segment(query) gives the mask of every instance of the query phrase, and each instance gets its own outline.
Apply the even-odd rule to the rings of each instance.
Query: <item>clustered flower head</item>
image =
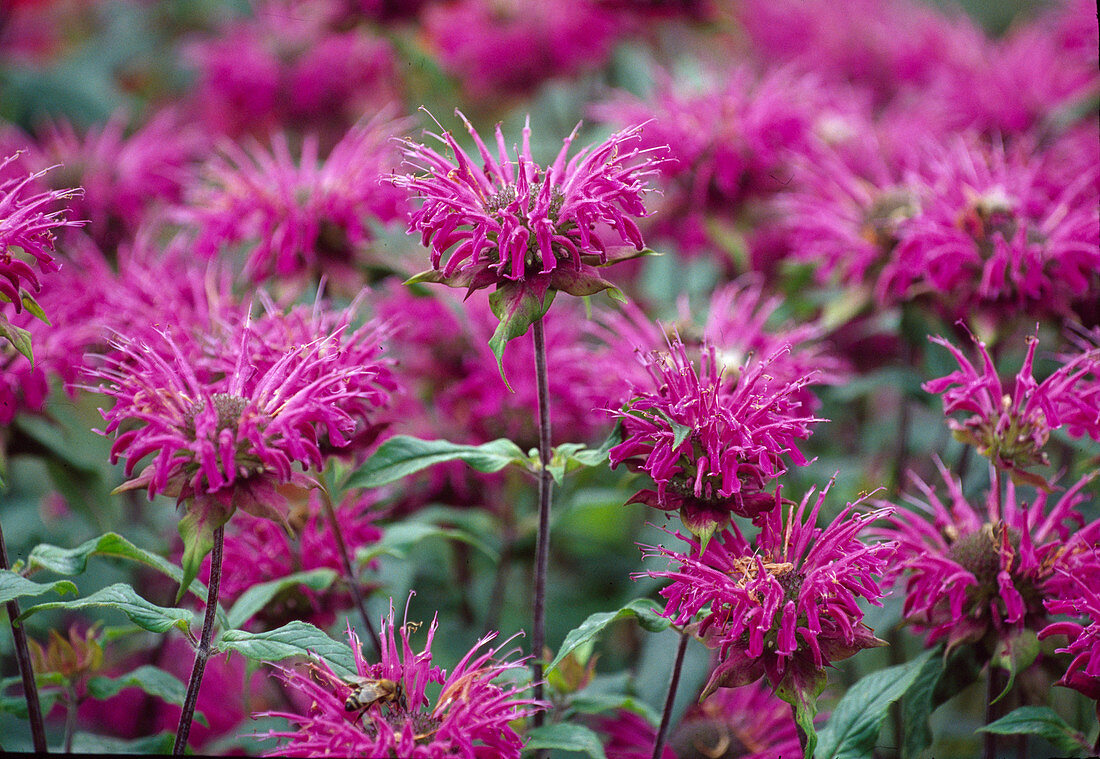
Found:
[[[437,629],[436,619],[430,624],[423,649],[416,653],[408,640],[418,626],[408,623],[399,628],[400,650],[396,641],[392,605],[388,619],[382,621],[380,662],[368,665],[362,655],[358,638],[349,626],[348,632],[355,658],[356,676],[346,680],[322,662],[311,666],[309,673],[282,669],[281,679],[309,705],[303,713],[271,712],[259,716],[283,717],[291,722],[292,730],[267,734],[287,740],[267,756],[399,756],[414,759],[454,756],[476,759],[518,758],[524,743],[512,725],[544,708],[545,704],[522,695],[528,686],[507,682],[493,683],[500,676],[525,667],[524,662],[499,656],[508,640],[495,647],[485,648],[498,635],[492,632],[478,641],[449,672],[432,664],[432,642]],[[426,692],[439,688],[439,696],[431,699]]]
[[[1039,630],[1047,617],[1042,601],[1051,596],[1050,584],[1058,568],[1097,539],[1100,521],[1087,526],[1076,507],[1086,498],[1082,492],[1089,478],[1080,480],[1057,499],[1041,489],[1030,504],[1018,499],[1015,486],[1011,481],[1000,499],[992,489],[984,496],[985,504],[973,505],[963,493],[961,482],[953,477],[937,458],[937,464],[948,492],[943,500],[930,485],[914,475],[913,481],[923,498],[907,497],[917,510],[897,509],[880,533],[897,541],[896,560],[891,562],[890,583],[906,575],[905,617],[920,630],[927,630],[929,646],[945,638],[950,648],[965,643],[980,643],[992,650],[993,644],[1024,629]]]
[[[1041,383],[1032,376],[1034,355],[1038,344],[1037,338],[1029,336],[1027,354],[1009,393],[1002,383],[992,359],[982,341],[974,338],[982,361],[981,368],[975,367],[963,353],[942,336],[932,336],[931,341],[948,349],[959,365],[959,369],[943,377],[924,383],[923,388],[932,394],[942,394],[945,414],[971,414],[963,420],[949,417],[948,423],[957,439],[974,447],[998,468],[1007,471],[1015,481],[1046,487],[1046,479],[1027,470],[1032,466],[1048,463],[1043,449],[1053,431],[1070,422],[1069,431],[1076,435],[1086,434],[1100,440],[1100,418],[1095,405],[1095,383],[1100,363],[1100,348],[1087,349],[1067,361]]]
[[[220,154],[208,162],[187,206],[179,210],[180,217],[199,228],[195,246],[200,255],[213,258],[225,244],[244,243],[248,246],[246,275],[257,281],[272,276],[291,276],[324,268],[339,274],[338,280],[352,277],[363,246],[373,238],[369,223],[386,223],[398,219],[405,210],[403,194],[379,180],[392,163],[388,136],[398,125],[381,118],[353,127],[321,162],[317,138],[309,136],[304,140],[299,161],[295,161],[284,133],[273,136],[270,152],[254,141],[243,144],[225,143]]]
[[[824,685],[825,667],[869,647],[884,645],[864,623],[858,599],[880,606],[883,590],[878,579],[886,570],[893,543],[865,544],[859,537],[871,522],[890,513],[890,508],[864,512],[849,503],[825,529],[815,526],[829,487],[815,495],[812,488],[797,505],[782,503],[777,491],[774,508],[755,519],[761,531],[751,544],[734,525],[711,540],[704,550],[692,539],[686,555],[663,546],[650,547],[650,555],[668,558],[671,569],[643,574],[672,581],[659,592],[668,600],[663,613],[679,626],[697,625],[688,629],[718,651],[719,662],[703,691],[705,696],[719,687],[736,687],[754,682],[764,675],[788,702],[788,694],[817,694]]]
[[[1053,614],[1070,615],[1079,621],[1056,621],[1039,631],[1040,640],[1052,636],[1065,636],[1067,645],[1055,651],[1073,655],[1070,665],[1058,684],[1078,691],[1092,699],[1100,699],[1100,590],[1100,546],[1093,545],[1091,550],[1076,552],[1068,558],[1064,565],[1058,567],[1049,584],[1054,597],[1047,598],[1044,603],[1047,611]]]
[[[667,343],[668,352],[654,351],[644,358],[652,381],[651,389],[642,390],[621,410],[611,412],[622,421],[623,441],[609,452],[613,468],[626,461],[650,474],[658,490],[642,490],[632,500],[670,511],[679,511],[686,525],[694,534],[705,536],[728,521],[730,512],[749,517],[774,506],[774,498],[764,490],[770,482],[787,470],[781,458],[786,454],[797,466],[808,463],[795,443],[809,437],[812,425],[821,420],[804,411],[798,398],[799,391],[813,380],[809,375],[795,380],[770,377],[769,366],[790,349],[785,345],[766,357],[738,368],[728,368],[719,362],[714,348],[704,342],[698,365],[689,358],[683,342],[677,338]]]
[[[448,132],[431,136],[447,146],[451,159],[424,144],[403,139],[406,166],[414,173],[394,176],[392,181],[423,199],[423,206],[410,214],[409,229],[421,233],[423,245],[430,247],[433,270],[421,278],[475,290],[506,281],[526,284],[540,299],[549,287],[576,295],[590,295],[612,286],[593,267],[628,258],[645,249],[643,238],[634,219],[646,215],[643,199],[649,180],[663,159],[664,149],[638,147],[642,126],[634,126],[615,133],[602,143],[584,148],[567,160],[568,152],[581,124],[566,138],[552,165],[542,169],[531,156],[529,119],[523,130],[522,146],[513,160],[499,124],[496,129],[497,154],[495,158],[467,119],[458,111],[479,151],[480,164],[470,157]]]
[[[700,756],[746,759],[774,759],[778,757],[796,757],[802,754],[796,727],[789,706],[776,696],[769,686],[761,682],[735,688],[721,688],[702,701],[690,705],[678,725],[672,730],[661,759],[687,759]],[[608,759],[650,759],[657,731],[644,717],[622,709],[613,716],[600,719],[597,723],[598,730],[606,735],[605,750]]]
[[[57,202],[79,196],[81,191],[77,189],[55,190],[38,192],[36,182],[47,172],[42,171],[0,181],[0,299],[11,303],[18,314],[24,308],[24,297],[40,290],[42,285],[30,263],[36,263],[40,271],[47,273],[58,271],[59,267],[53,257],[55,235],[54,231],[61,228],[79,226],[85,222],[65,218],[65,209],[48,210]],[[0,173],[19,157],[17,153],[0,160]]]

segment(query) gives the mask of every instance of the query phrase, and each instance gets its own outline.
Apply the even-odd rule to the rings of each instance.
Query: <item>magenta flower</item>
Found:
[[[690,551],[686,555],[662,546],[649,547],[650,555],[668,558],[671,569],[642,573],[672,582],[659,592],[667,599],[664,614],[678,626],[699,625],[689,629],[718,651],[719,663],[704,689],[704,697],[719,687],[740,687],[764,676],[788,703],[796,703],[784,694],[816,697],[825,681],[825,667],[869,647],[883,645],[863,623],[858,598],[878,606],[883,593],[878,580],[895,545],[890,543],[865,544],[859,537],[869,523],[890,513],[890,508],[860,513],[851,503],[824,529],[815,526],[828,486],[815,497],[812,488],[797,506],[783,504],[777,491],[774,508],[755,519],[761,530],[753,545],[732,525],[700,552],[700,543],[689,539]]]
[[[992,652],[994,644],[1024,629],[1039,630],[1047,620],[1043,600],[1050,597],[1049,584],[1057,569],[1096,538],[1098,522],[1082,531],[1084,520],[1075,507],[1086,498],[1082,491],[1089,478],[1077,482],[1054,503],[1047,492],[1040,490],[1031,504],[1017,500],[1015,485],[1009,482],[1001,503],[993,490],[984,495],[985,506],[973,506],[964,495],[960,484],[937,458],[936,463],[947,489],[948,498],[942,500],[932,487],[914,475],[913,482],[924,498],[906,497],[919,511],[897,509],[880,533],[898,541],[895,561],[891,562],[890,583],[906,576],[905,616],[917,629],[928,631],[928,646],[946,638],[950,648],[963,643],[982,643]]]
[[[254,142],[242,147],[229,142],[203,169],[204,181],[194,188],[188,205],[179,211],[181,217],[199,228],[195,247],[200,256],[213,257],[225,246],[245,242],[247,254],[246,275],[254,280],[323,270],[338,273],[338,280],[356,279],[356,267],[363,263],[363,247],[373,238],[369,223],[395,221],[404,210],[404,195],[379,180],[396,160],[387,137],[398,125],[381,118],[352,128],[323,162],[319,162],[317,139],[306,138],[298,162],[291,155],[286,136],[274,136],[270,153]]]
[[[36,263],[40,271],[47,273],[58,271],[59,267],[52,254],[54,250],[54,229],[81,226],[84,222],[65,219],[65,209],[48,210],[56,202],[78,197],[82,190],[72,189],[35,192],[35,182],[45,174],[44,170],[0,182],[0,299],[13,304],[16,314],[23,310],[25,297],[39,291],[41,285],[31,263]],[[18,153],[0,160],[0,171],[16,160]]]
[[[611,412],[622,421],[623,442],[611,449],[610,460],[614,468],[625,461],[647,472],[657,484],[657,491],[643,490],[633,496],[632,501],[679,513],[688,529],[705,543],[712,531],[728,523],[730,512],[749,517],[774,506],[774,498],[764,490],[768,484],[787,470],[781,458],[786,455],[797,465],[807,464],[795,442],[810,437],[811,425],[822,420],[804,412],[797,394],[812,381],[812,375],[793,380],[771,378],[767,370],[790,348],[786,345],[769,355],[738,368],[720,365],[714,347],[703,344],[699,366],[690,361],[682,341],[668,342],[669,352],[652,352],[645,359],[654,389],[644,390],[622,410]],[[731,381],[726,373],[738,375]]]
[[[678,725],[673,728],[663,754],[663,759],[688,759],[699,756],[734,757],[741,759],[775,759],[779,757],[797,757],[803,754],[789,706],[773,694],[772,689],[761,682],[737,688],[721,688],[702,701],[690,705]],[[652,755],[657,730],[642,717],[632,712],[621,710],[611,717],[598,719],[597,728],[606,735],[605,750],[608,759],[649,759]]]
[[[1093,545],[1090,551],[1075,553],[1051,578],[1050,585],[1057,595],[1045,600],[1047,612],[1072,616],[1083,621],[1057,621],[1039,631],[1039,638],[1044,639],[1051,636],[1065,636],[1068,642],[1066,646],[1055,651],[1073,655],[1070,665],[1058,684],[1078,691],[1092,699],[1100,699],[1100,591],[1100,547]]]
[[[415,653],[408,639],[414,628],[409,623],[400,627],[401,648],[396,644],[392,605],[389,618],[382,623],[380,663],[369,664],[363,659],[358,639],[349,627],[348,632],[356,663],[356,678],[350,682],[338,677],[324,662],[311,665],[309,674],[283,668],[280,678],[308,704],[303,713],[269,712],[259,716],[285,717],[292,724],[289,732],[271,732],[267,736],[288,739],[267,756],[397,756],[419,759],[452,756],[481,759],[519,758],[524,742],[512,725],[546,706],[522,695],[528,686],[492,682],[501,675],[524,668],[524,662],[497,657],[510,640],[486,649],[497,633],[486,635],[448,672],[432,663],[431,645],[438,626],[433,618],[422,651]],[[438,697],[428,698],[427,690],[441,688]]]
[[[976,368],[961,351],[944,338],[936,336],[929,340],[948,349],[961,367],[947,376],[926,382],[922,387],[928,392],[943,395],[945,416],[960,412],[971,415],[961,421],[949,416],[948,424],[957,440],[973,446],[998,468],[1007,471],[1015,481],[1048,488],[1046,478],[1028,471],[1029,467],[1049,464],[1043,451],[1051,432],[1068,423],[1073,434],[1085,433],[1100,440],[1100,421],[1096,409],[1096,379],[1100,364],[1100,348],[1092,348],[1074,357],[1039,384],[1032,375],[1032,364],[1038,341],[1036,337],[1028,337],[1028,350],[1010,393],[1003,385],[984,343],[974,338],[982,361],[981,369]]]
[[[531,156],[529,120],[524,129],[522,146],[515,160],[509,154],[499,124],[496,131],[498,156],[494,158],[475,130],[461,113],[457,112],[477,145],[481,162],[474,161],[448,132],[431,136],[448,146],[451,159],[420,143],[403,140],[406,164],[415,174],[393,176],[393,183],[424,199],[423,206],[410,215],[409,230],[421,232],[423,245],[430,247],[433,270],[420,278],[474,290],[510,281],[522,284],[541,300],[548,288],[586,296],[611,287],[593,268],[634,256],[635,252],[622,252],[608,232],[636,251],[644,250],[644,242],[634,219],[647,214],[643,202],[648,180],[663,160],[662,149],[638,147],[642,126],[635,126],[616,133],[602,143],[584,148],[567,161],[567,154],[581,124],[566,138],[554,162],[543,170]]]

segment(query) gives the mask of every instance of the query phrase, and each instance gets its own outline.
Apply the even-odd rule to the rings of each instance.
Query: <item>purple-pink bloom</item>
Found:
[[[683,343],[678,338],[668,343],[668,351],[652,351],[643,358],[651,379],[650,388],[636,390],[637,396],[622,409],[611,412],[622,421],[623,442],[609,451],[613,468],[624,462],[651,475],[658,490],[642,490],[632,500],[670,511],[678,511],[693,534],[707,534],[728,521],[730,512],[749,517],[774,506],[773,498],[763,490],[787,469],[781,457],[788,456],[795,465],[807,464],[796,443],[809,437],[812,425],[821,420],[806,411],[798,399],[801,390],[813,380],[812,375],[794,379],[770,377],[769,367],[790,350],[786,344],[768,355],[738,367],[721,363],[713,346],[703,343],[698,364],[690,360]]]
[[[521,148],[513,161],[499,124],[496,129],[498,155],[494,157],[467,119],[458,112],[476,144],[481,161],[474,161],[457,143],[450,132],[431,136],[447,146],[451,159],[420,143],[403,139],[406,166],[414,173],[392,177],[394,184],[423,199],[423,205],[409,215],[409,230],[421,233],[423,245],[430,247],[433,271],[427,279],[473,290],[508,281],[520,282],[541,300],[548,287],[578,295],[590,295],[612,286],[593,267],[635,256],[645,245],[634,218],[646,216],[643,200],[650,178],[664,159],[662,148],[640,148],[641,125],[617,132],[601,143],[583,148],[567,161],[567,153],[580,128],[580,123],[566,139],[553,163],[544,169],[531,158],[529,119],[524,128]]]
[[[974,338],[981,360],[981,367],[974,366],[962,351],[941,336],[933,336],[931,341],[948,349],[959,365],[959,369],[943,377],[925,382],[922,387],[926,392],[943,395],[944,412],[954,435],[959,441],[973,446],[998,468],[1007,471],[1016,480],[1046,488],[1046,478],[1028,471],[1029,467],[1048,463],[1043,449],[1053,431],[1068,423],[1073,434],[1085,433],[1100,440],[1100,421],[1095,406],[1096,394],[1095,383],[1100,362],[1100,348],[1093,348],[1073,357],[1040,383],[1031,374],[1038,340],[1029,336],[1027,354],[1010,390],[1003,385],[984,343]],[[964,419],[951,418],[956,413],[970,414]]]
[[[400,124],[382,118],[352,127],[323,161],[319,160],[317,139],[306,137],[298,160],[293,159],[286,135],[275,135],[269,152],[254,141],[240,145],[228,142],[204,167],[201,180],[192,188],[188,204],[178,210],[182,219],[198,227],[195,248],[199,255],[213,258],[226,246],[244,242],[247,256],[246,275],[255,281],[274,276],[285,277],[323,270],[337,275],[333,280],[356,281],[365,246],[373,237],[370,224],[396,221],[405,210],[405,196],[380,180],[397,159],[388,137]]]
[[[751,544],[734,525],[718,534],[701,552],[699,543],[690,539],[688,554],[661,546],[649,547],[649,556],[668,558],[670,569],[642,574],[671,582],[659,592],[667,599],[663,614],[680,626],[696,625],[689,629],[718,651],[719,663],[704,689],[705,696],[719,687],[740,687],[765,676],[772,686],[788,693],[817,693],[824,684],[824,668],[867,647],[884,645],[863,622],[859,599],[879,606],[883,591],[877,578],[885,572],[887,559],[895,546],[891,543],[865,544],[859,536],[871,522],[890,513],[890,508],[861,513],[850,503],[824,529],[815,526],[829,486],[815,496],[812,488],[797,505],[783,503],[777,490],[774,507],[754,519],[761,531]]]
[[[1052,614],[1069,615],[1081,621],[1056,621],[1039,631],[1038,636],[1041,640],[1051,636],[1065,636],[1068,645],[1055,651],[1073,655],[1071,663],[1057,684],[1079,691],[1090,699],[1100,699],[1100,590],[1100,546],[1093,545],[1090,550],[1074,553],[1056,572],[1049,583],[1054,596],[1045,600],[1045,608]]]
[[[22,312],[24,295],[39,292],[41,285],[31,263],[35,263],[40,271],[47,273],[59,271],[59,267],[53,257],[55,236],[54,231],[61,228],[80,226],[85,222],[65,219],[66,209],[49,210],[58,201],[68,200],[80,196],[81,190],[71,189],[37,192],[35,184],[47,171],[46,170],[0,181],[0,299],[13,304],[16,313]],[[17,153],[0,160],[0,173],[19,157]]]
[[[492,682],[500,676],[525,667],[523,660],[510,660],[500,654],[511,638],[496,646],[485,648],[498,635],[492,632],[480,639],[449,672],[433,664],[431,646],[439,623],[433,618],[422,650],[415,653],[408,639],[419,625],[404,624],[400,628],[400,650],[396,641],[392,605],[388,620],[382,622],[380,662],[369,665],[363,658],[358,638],[349,626],[348,634],[355,658],[356,676],[349,681],[335,674],[323,661],[310,666],[309,673],[281,668],[281,679],[308,704],[301,712],[268,712],[258,716],[286,717],[292,730],[264,735],[287,740],[266,756],[318,757],[323,756],[398,756],[416,759],[455,756],[470,759],[518,759],[524,743],[512,724],[547,706],[523,695],[528,685]],[[439,687],[439,696],[431,698],[426,693]]]
[[[721,688],[700,702],[689,705],[679,724],[671,731],[661,759],[692,759],[700,756],[745,759],[778,759],[801,756],[802,752],[795,723],[789,706],[775,695],[772,689],[763,683],[755,683],[736,688]],[[612,716],[599,719],[596,723],[598,730],[605,735],[605,752],[608,759],[651,759],[657,730],[637,713],[621,710]]]
[[[991,653],[995,644],[1024,629],[1040,630],[1047,620],[1043,600],[1050,597],[1049,584],[1058,567],[1096,540],[1098,522],[1083,530],[1084,520],[1075,507],[1086,499],[1082,491],[1090,478],[1083,478],[1057,499],[1040,489],[1031,504],[1018,500],[1014,483],[1009,482],[1001,499],[992,489],[983,496],[984,504],[974,505],[963,494],[961,482],[952,476],[937,458],[936,463],[948,493],[943,500],[933,487],[914,475],[913,482],[922,495],[905,497],[917,510],[897,509],[879,533],[897,541],[897,552],[891,564],[890,583],[906,577],[905,617],[919,630],[927,631],[929,646],[946,639],[950,648],[963,643],[983,642]]]

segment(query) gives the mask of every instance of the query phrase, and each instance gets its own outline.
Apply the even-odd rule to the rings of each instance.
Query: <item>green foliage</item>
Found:
[[[318,628],[308,623],[296,620],[274,630],[257,633],[236,629],[228,630],[221,635],[217,643],[217,651],[237,651],[247,658],[258,661],[275,662],[298,656],[321,658],[339,677],[350,677],[356,675],[354,656],[349,646],[334,639]]]
[[[489,297],[490,308],[500,321],[488,344],[497,360],[500,375],[508,389],[512,390],[505,375],[503,365],[503,353],[507,343],[525,334],[533,323],[542,318],[552,303],[556,291],[550,290],[540,298],[521,283],[509,282],[500,286]]]
[[[66,580],[58,580],[51,583],[39,583],[29,580],[10,570],[0,570],[0,604],[21,598],[38,596],[50,591],[54,591],[61,595],[71,594],[76,595],[78,590],[75,584]]]
[[[935,655],[937,651],[928,651],[908,662],[874,672],[864,677],[849,689],[834,709],[826,725],[818,733],[817,756],[823,759],[857,759],[871,756],[882,725],[892,704],[907,693],[922,673],[927,662]]]
[[[1051,743],[1060,752],[1076,756],[1086,755],[1091,748],[1084,735],[1074,729],[1053,710],[1045,706],[1024,706],[983,727],[978,731],[1002,735],[1034,735],[1039,736]]]
[[[583,753],[595,759],[607,759],[599,737],[593,730],[580,724],[568,723],[559,723],[535,728],[527,732],[526,751],[553,749]]]
[[[322,591],[328,589],[339,575],[333,570],[325,567],[312,570],[294,573],[285,577],[252,586],[239,596],[227,613],[227,625],[232,628],[240,627],[265,606],[273,598],[284,591],[303,585],[315,591]]]
[[[437,464],[457,460],[463,461],[479,472],[489,473],[499,471],[511,464],[526,465],[527,459],[522,450],[511,441],[502,438],[477,446],[457,444],[444,440],[423,440],[409,436],[399,435],[385,441],[365,463],[351,474],[344,485],[345,489],[364,488],[373,488],[393,482]]]
[[[11,343],[15,350],[27,358],[33,366],[34,362],[31,334],[26,330],[12,324],[0,313],[0,337]]]
[[[557,654],[547,667],[547,674],[560,664],[565,657],[582,645],[592,640],[614,622],[627,619],[635,619],[646,631],[657,632],[668,628],[672,623],[666,618],[659,615],[657,603],[647,599],[634,599],[616,611],[592,614],[579,626],[568,633]]]
[[[368,563],[381,556],[391,556],[401,559],[407,558],[413,551],[414,547],[424,540],[435,537],[463,542],[475,547],[496,563],[499,559],[499,553],[470,532],[462,529],[415,521],[406,521],[387,526],[382,538],[369,546],[360,549],[355,558],[356,563],[360,565]]]
[[[928,658],[905,695],[902,704],[902,719],[906,729],[903,742],[904,756],[914,758],[932,743],[932,734],[929,724],[929,719],[936,706],[934,699],[935,690],[944,670],[944,656],[939,653]]]
[[[137,594],[130,585],[123,583],[116,583],[85,597],[72,600],[41,603],[29,608],[20,615],[20,620],[42,611],[53,609],[73,610],[94,607],[112,609],[122,612],[135,624],[146,630],[157,633],[164,633],[175,627],[187,633],[194,618],[191,611],[182,609],[161,607],[151,603]]]

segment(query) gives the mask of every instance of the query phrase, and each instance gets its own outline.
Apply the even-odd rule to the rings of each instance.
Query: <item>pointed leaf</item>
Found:
[[[819,739],[814,721],[817,713],[817,700],[826,685],[827,677],[824,672],[820,672],[815,679],[808,683],[796,684],[791,676],[786,676],[776,689],[776,695],[791,705],[797,727],[805,737],[803,752],[804,759],[815,759]],[[825,755],[832,759],[832,754]]]
[[[1009,693],[1013,686],[1016,674],[1024,670],[1034,662],[1040,651],[1040,646],[1036,631],[1025,629],[999,642],[990,666],[996,666],[1006,670],[1008,674],[1007,682],[1002,692],[993,699],[992,703],[996,703]]]
[[[1024,706],[977,730],[1000,735],[1016,735],[1023,734],[1040,736],[1055,746],[1059,752],[1075,755],[1086,755],[1091,748],[1085,736],[1075,730],[1053,710],[1045,706]]]
[[[486,473],[496,472],[513,463],[524,464],[527,458],[519,447],[509,440],[501,438],[478,446],[457,444],[444,440],[423,440],[409,436],[399,435],[385,441],[371,457],[348,478],[344,488],[372,488],[390,483],[439,463],[456,460],[463,461],[478,471]]]
[[[595,759],[607,759],[600,737],[592,730],[582,725],[571,723],[558,723],[528,730],[525,751],[551,749],[583,753]]]
[[[187,512],[178,524],[178,531],[183,541],[184,551],[181,559],[183,575],[176,599],[176,604],[180,601],[187,589],[197,576],[203,561],[213,548],[215,531],[227,522],[232,513],[230,509],[214,497],[192,499],[187,506]]]
[[[0,337],[9,341],[16,350],[30,361],[33,367],[34,362],[31,336],[30,332],[12,324],[2,315],[0,315]]]
[[[906,727],[904,739],[904,756],[914,759],[926,748],[931,745],[933,736],[929,724],[929,719],[935,708],[934,693],[944,669],[944,656],[938,653],[929,659],[921,669],[910,688],[905,695],[902,706],[903,723]]]
[[[227,618],[229,626],[233,628],[240,627],[265,606],[273,598],[285,590],[303,585],[315,591],[323,591],[330,587],[337,577],[337,572],[328,568],[320,568],[312,570],[294,573],[285,577],[252,586],[242,594],[228,611]]]
[[[23,612],[18,620],[22,620],[38,612],[51,609],[61,609],[72,610],[92,607],[115,609],[125,614],[130,620],[144,629],[158,633],[164,633],[174,627],[187,632],[193,620],[192,612],[184,609],[160,607],[139,596],[131,586],[123,583],[116,583],[100,590],[86,597],[68,601],[49,602],[35,605]]]
[[[51,326],[51,324],[44,311],[30,292],[23,290],[21,294],[21,300],[25,310],[46,324]]]
[[[402,522],[387,526],[380,540],[359,550],[356,555],[356,563],[361,566],[370,562],[379,557],[388,555],[400,559],[406,558],[415,545],[428,538],[436,537],[463,542],[475,547],[495,562],[499,561],[499,554],[476,536],[465,530],[418,522]]]
[[[10,570],[0,570],[0,604],[20,598],[38,596],[50,591],[54,591],[61,595],[69,594],[76,595],[78,590],[75,584],[67,580],[60,580],[49,583],[38,583],[27,579],[21,575]]]
[[[356,676],[356,668],[353,653],[350,647],[334,639],[313,625],[299,621],[293,621],[280,628],[260,633],[252,633],[236,629],[226,631],[217,643],[217,649],[221,651],[236,651],[250,659],[269,662],[281,661],[295,656],[318,657],[324,660],[336,675],[345,678]]]
[[[167,703],[182,707],[186,693],[186,688],[183,682],[174,675],[155,666],[144,665],[118,677],[95,676],[88,679],[86,686],[88,694],[95,699],[103,700],[113,697],[126,688],[135,687],[154,697],[159,698]],[[198,714],[197,719],[208,726],[205,716]]]
[[[925,665],[937,652],[931,649],[909,662],[872,673],[864,677],[851,687],[837,704],[824,728],[819,731],[818,755],[832,759],[854,759],[871,755],[881,728],[891,704],[906,694],[921,673]]]
[[[613,622],[634,617],[642,627],[651,632],[658,632],[671,626],[671,621],[659,614],[659,604],[648,599],[634,599],[616,611],[592,614],[579,626],[567,634],[558,653],[545,670],[548,674],[571,652],[598,635]]]
[[[525,334],[533,323],[542,318],[549,308],[554,296],[554,289],[547,292],[540,298],[533,292],[520,284],[507,284],[500,287],[489,296],[489,302],[493,312],[500,321],[488,345],[496,357],[501,378],[511,393],[512,389],[505,375],[503,365],[503,353],[507,343]]]

